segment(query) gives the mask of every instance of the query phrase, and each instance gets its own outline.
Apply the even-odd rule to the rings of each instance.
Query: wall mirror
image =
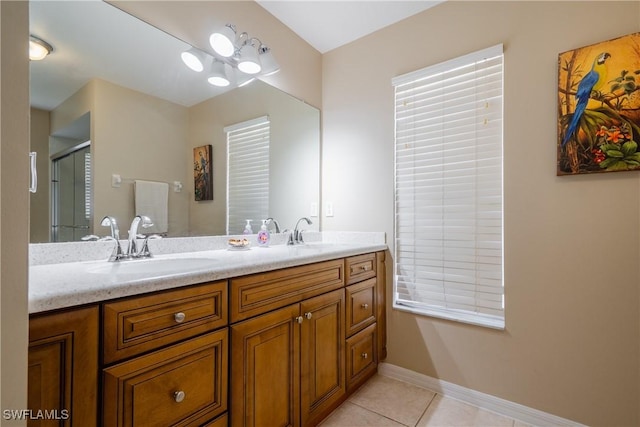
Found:
[[[188,48],[188,44],[102,1],[30,1],[30,32],[53,46],[53,53],[41,61],[31,61],[31,150],[38,153],[39,190],[31,196],[31,243],[49,242],[55,227],[60,241],[77,240],[88,234],[104,236],[110,231],[99,224],[103,216],[112,215],[118,220],[123,238],[135,211],[134,181],[141,180],[168,183],[168,237],[227,234],[227,142],[225,128],[266,115],[271,123],[268,185],[269,215],[278,220],[282,228],[292,228],[299,217],[317,215],[320,189],[320,114],[317,109],[259,80],[240,88],[217,89],[208,83],[205,75],[191,71],[180,61],[180,53]],[[194,149],[205,144],[212,147],[213,200],[194,201]],[[74,177],[73,191],[62,192],[62,177]],[[62,173],[54,161],[85,169]],[[56,218],[81,217],[80,224],[55,223]],[[243,222],[229,225],[231,234],[242,233]],[[60,210],[74,205],[77,215],[64,215]],[[82,161],[63,161],[71,153],[81,155]],[[251,218],[256,230],[262,218]],[[83,186],[90,189],[87,194],[76,190]],[[313,229],[318,229],[318,222],[313,218]],[[82,197],[82,203],[69,201]],[[61,201],[56,194],[67,194]]]

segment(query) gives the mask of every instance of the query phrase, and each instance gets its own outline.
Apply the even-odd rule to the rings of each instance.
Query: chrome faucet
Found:
[[[302,236],[302,231],[304,230],[299,230],[298,228],[301,221],[306,221],[307,224],[311,226],[312,222],[309,218],[305,217],[301,217],[297,222],[295,227],[293,231],[289,236],[288,242],[287,244],[289,245],[302,244],[304,243]]]
[[[142,255],[142,251],[138,252],[137,249],[138,227],[147,228],[153,226],[153,222],[151,220],[148,216],[140,215],[136,215],[133,220],[130,227],[128,234],[128,242],[127,257],[136,258]]]
[[[272,223],[273,223],[275,227],[275,233],[280,233],[280,228],[279,223],[273,218],[271,217],[266,219],[268,225],[270,221]]]
[[[113,251],[108,260],[110,262],[118,261],[125,258],[122,248],[120,244],[119,230],[117,224],[117,222],[115,218],[111,216],[106,216],[102,219],[101,224],[103,226],[110,226],[111,234],[111,238],[115,240],[116,244]]]

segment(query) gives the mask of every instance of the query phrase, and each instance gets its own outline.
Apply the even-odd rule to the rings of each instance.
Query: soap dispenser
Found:
[[[257,242],[259,247],[268,247],[270,242],[270,234],[266,224],[267,220],[262,220],[262,223],[261,228],[258,234]]]
[[[251,220],[247,218],[245,227],[243,233],[243,234],[247,235],[249,234],[253,234],[253,231],[251,225]]]

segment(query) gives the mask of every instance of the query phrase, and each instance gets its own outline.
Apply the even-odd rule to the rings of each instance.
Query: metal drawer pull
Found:
[[[295,318],[295,322],[296,320],[298,324],[302,324],[302,323],[304,319],[302,316],[299,316]]]
[[[365,265],[361,266],[360,265],[360,269],[364,271],[365,271],[369,268]]]
[[[367,359],[368,358],[368,354],[366,353],[362,353],[361,355],[363,359]]]
[[[306,319],[310,320],[312,317],[312,313],[310,312],[308,312],[303,315],[307,318]]]
[[[362,305],[361,303],[361,307],[364,309],[368,309],[369,305],[367,303],[363,303]]]
[[[181,391],[176,391],[174,394],[174,400],[178,403],[182,402],[185,398],[186,396],[184,391],[180,390]]]
[[[186,316],[183,312],[179,312],[174,314],[174,319],[176,323],[181,323],[185,320]]]

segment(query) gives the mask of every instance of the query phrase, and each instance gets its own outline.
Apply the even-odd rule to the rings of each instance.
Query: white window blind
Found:
[[[84,155],[84,186],[85,190],[84,197],[84,212],[86,220],[91,220],[92,208],[91,209],[92,203],[92,185],[91,162],[91,153],[87,151]]]
[[[267,116],[229,126],[224,128],[227,138],[227,234],[239,234],[243,232],[247,219],[251,219],[254,231],[259,231],[260,220],[267,218],[269,209],[269,166],[270,122]]]
[[[504,328],[503,267],[503,205],[502,201],[503,57],[502,44],[395,78],[391,81],[395,89],[395,252],[394,307],[408,311],[497,328]]]

